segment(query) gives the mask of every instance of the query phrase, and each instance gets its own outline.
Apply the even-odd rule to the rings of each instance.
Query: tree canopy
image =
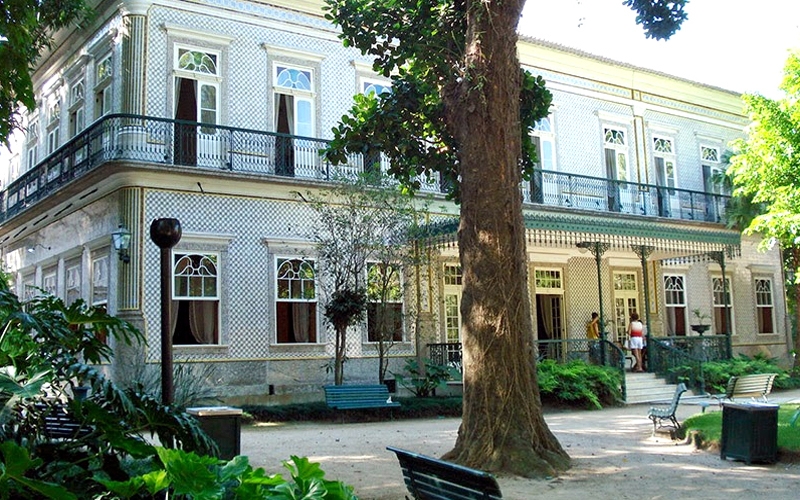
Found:
[[[538,477],[556,474],[569,466],[569,458],[544,422],[536,377],[530,300],[527,285],[527,266],[520,182],[531,175],[535,152],[529,133],[533,125],[549,112],[551,98],[543,79],[522,70],[517,57],[517,26],[525,0],[434,0],[426,3],[413,0],[327,0],[327,18],[340,27],[342,42],[374,58],[373,70],[392,80],[392,90],[377,97],[357,96],[352,110],[333,131],[334,140],[326,155],[332,162],[344,162],[348,153],[384,152],[391,162],[389,173],[411,190],[419,188],[422,181],[438,180],[450,196],[461,203],[458,245],[463,278],[461,302],[464,398],[462,422],[454,449],[444,455],[446,459],[486,470]],[[685,1],[633,0],[624,3],[637,12],[637,20],[651,37],[668,38],[686,17],[683,8]]]
[[[30,110],[35,108],[36,104],[31,74],[38,59],[43,51],[51,46],[52,33],[73,23],[86,18],[89,13],[83,0],[4,0],[0,5],[0,75],[3,75],[0,84],[0,136],[5,142],[13,130],[20,127],[19,115],[21,105]]]
[[[763,236],[762,246],[778,244],[789,254],[787,259],[798,278],[800,266],[800,53],[792,52],[786,62],[781,89],[785,93],[781,99],[773,100],[760,95],[750,94],[742,96],[751,120],[747,138],[733,142],[734,152],[729,170],[735,188],[734,195],[752,199],[758,206],[760,213],[753,218],[744,232]],[[800,287],[795,287],[795,301],[799,299]],[[799,345],[800,335],[796,334],[795,345]],[[800,361],[796,356],[795,363],[796,369]]]

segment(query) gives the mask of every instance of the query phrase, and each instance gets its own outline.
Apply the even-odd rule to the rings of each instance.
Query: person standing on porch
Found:
[[[600,338],[599,329],[599,316],[597,312],[592,312],[590,322],[587,323],[586,331],[587,339],[592,340],[596,340]]]
[[[639,319],[639,315],[634,311],[631,315],[628,329],[629,341],[629,346],[636,362],[633,371],[639,372],[643,372],[642,354],[642,350],[644,346],[643,341],[643,336],[644,326]]]

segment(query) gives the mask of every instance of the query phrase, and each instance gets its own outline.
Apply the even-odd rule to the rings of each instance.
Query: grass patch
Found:
[[[778,413],[778,435],[777,439],[778,451],[784,459],[788,456],[793,460],[800,459],[800,420],[793,426],[789,425],[791,419],[800,406],[795,404],[780,405]],[[703,447],[718,448],[721,440],[722,411],[715,411],[691,416],[684,421],[683,426],[687,433],[695,432],[699,437]]]

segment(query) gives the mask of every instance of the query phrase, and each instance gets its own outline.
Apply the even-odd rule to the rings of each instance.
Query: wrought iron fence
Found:
[[[624,373],[625,353],[615,344],[609,341],[578,339],[563,339],[561,340],[535,340],[534,344],[539,362],[546,359],[554,360],[559,363],[565,363],[576,360],[580,360],[590,364],[613,367]],[[458,369],[462,373],[462,343],[432,343],[427,345],[429,357],[433,363]],[[622,380],[621,392],[624,398],[626,394],[625,378],[623,375]]]
[[[728,359],[727,350],[728,337],[724,335],[708,335],[710,336],[676,337],[651,337],[647,348],[648,364],[648,369],[672,382],[677,382],[676,368],[685,367],[681,374],[687,384],[705,394],[705,382],[703,368],[704,362]]]
[[[559,172],[536,169],[529,184],[523,186],[524,201],[551,206],[623,213],[634,215],[654,216],[719,223],[724,222],[725,208],[730,197],[725,195],[670,187],[630,182]]]

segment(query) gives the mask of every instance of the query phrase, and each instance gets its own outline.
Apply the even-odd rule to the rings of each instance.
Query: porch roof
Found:
[[[529,244],[563,248],[575,248],[579,242],[597,242],[605,244],[611,249],[629,251],[634,247],[648,246],[652,248],[654,259],[665,259],[701,257],[711,252],[724,252],[729,258],[740,254],[741,235],[738,231],[693,221],[678,221],[661,218],[617,215],[613,217],[554,210],[550,211],[528,211],[524,216],[526,239]],[[449,219],[429,224],[423,232],[434,245],[455,245],[459,220]]]

